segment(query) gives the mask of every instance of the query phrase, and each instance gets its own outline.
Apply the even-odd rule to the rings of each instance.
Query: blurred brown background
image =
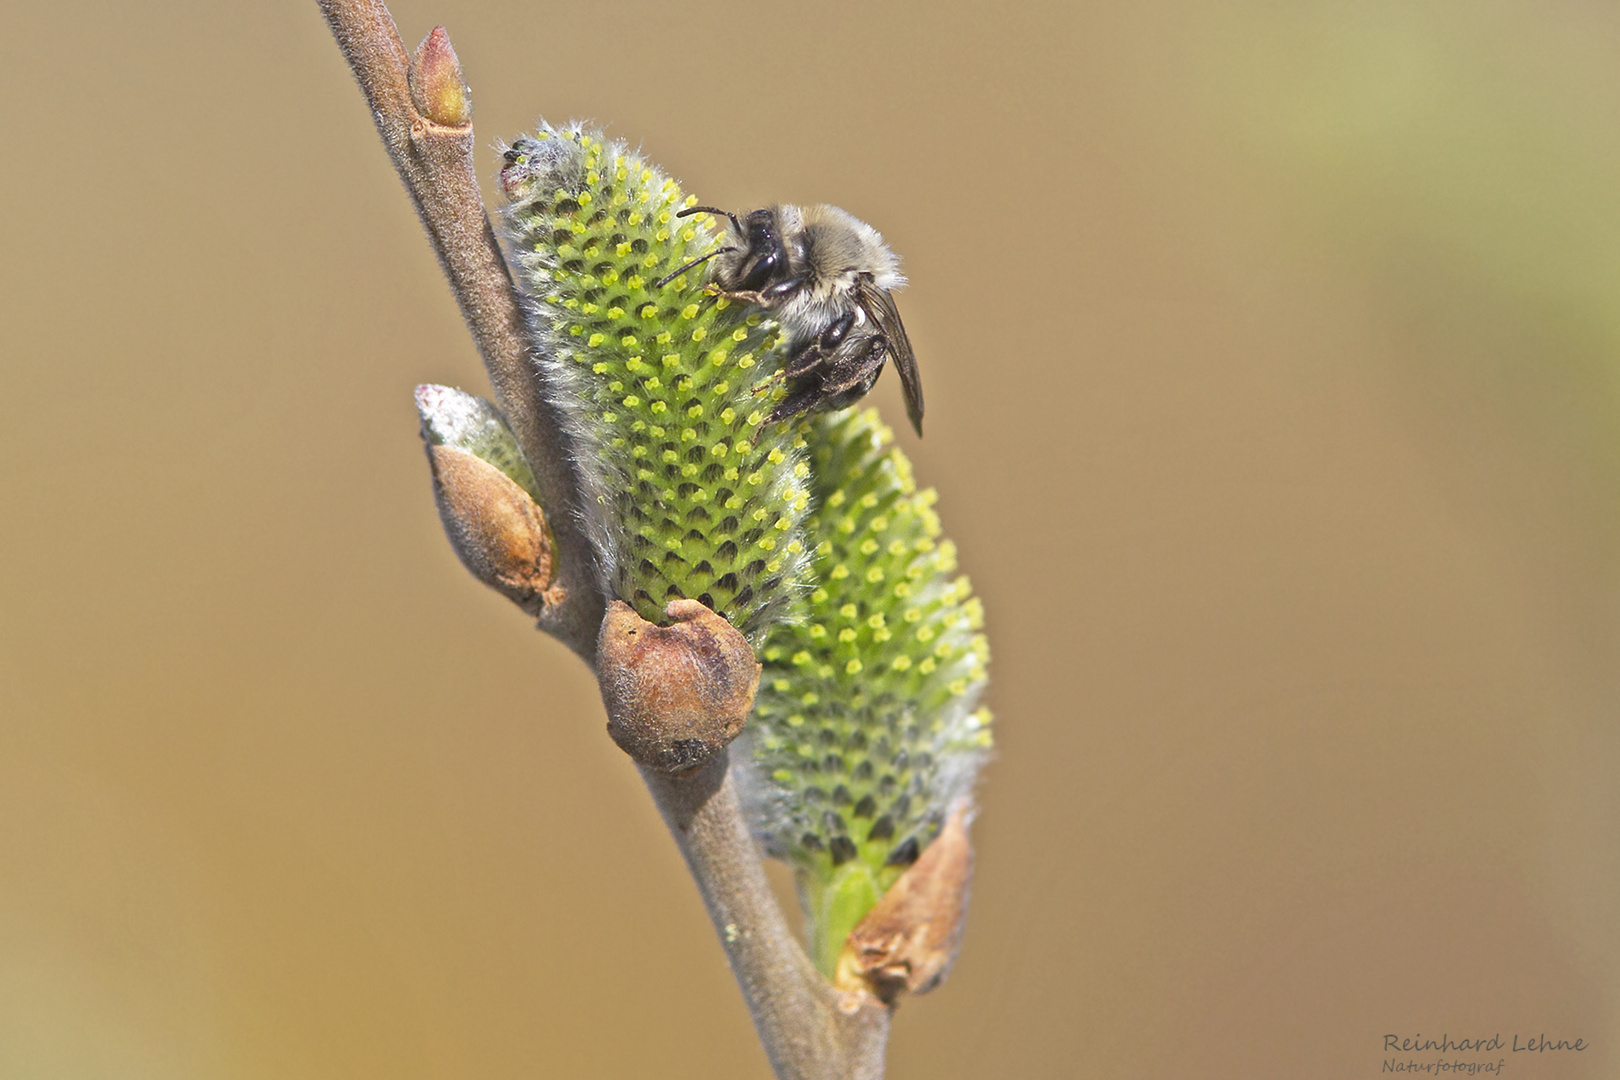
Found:
[[[901,301],[928,388],[929,438],[902,435],[988,608],[1000,755],[984,786],[972,927],[952,982],[897,1016],[892,1077],[1374,1077],[1387,1035],[1584,1038],[1583,1053],[1509,1054],[1504,1076],[1612,1078],[1620,1058],[1620,13],[1608,4],[1442,2],[1023,5],[528,4],[411,0],[393,9],[410,44],[443,21],[468,69],[485,147],[547,118],[598,118],[720,206],[832,200],[877,225],[903,255],[914,284]],[[419,381],[485,387],[475,355],[356,90],[313,5],[190,2],[11,5],[0,50],[5,139],[0,182],[0,1077],[160,1078],[763,1077],[767,1068],[695,893],[627,760],[607,741],[594,685],[577,661],[459,569],[438,530],[410,394]],[[902,415],[892,374],[874,395],[892,421]]]

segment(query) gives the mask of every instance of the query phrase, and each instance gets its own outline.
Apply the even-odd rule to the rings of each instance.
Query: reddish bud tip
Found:
[[[440,25],[422,40],[411,59],[409,81],[413,103],[420,114],[437,124],[449,127],[464,127],[472,121],[472,106],[470,92],[465,83],[459,61],[444,28]]]
[[[628,605],[618,600],[610,604],[599,634],[597,663],[598,677],[609,720],[609,734],[638,764],[667,773],[683,773],[709,762],[739,734],[752,710],[761,670],[746,639],[727,620],[695,600],[673,600],[665,610],[673,625],[662,628],[643,619]]]

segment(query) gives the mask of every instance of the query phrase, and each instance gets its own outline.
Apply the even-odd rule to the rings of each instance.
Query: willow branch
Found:
[[[520,301],[483,204],[473,165],[472,126],[439,123],[420,112],[411,94],[410,59],[382,0],[318,0],[321,8],[360,85],[384,144],[418,212],[488,370],[498,403],[535,476],[541,500],[556,539],[557,582],[567,594],[540,617],[540,624],[595,667],[605,601],[593,577],[590,546],[578,527],[578,484],[555,414],[542,393],[530,353]],[[774,900],[727,769],[727,755],[722,751],[706,765],[676,777],[644,766],[643,776],[699,887],[773,1067],[781,1080],[880,1080],[888,1028],[889,1011],[869,994],[838,992],[813,968]]]
[[[777,1076],[783,1080],[881,1080],[890,1011],[867,993],[836,991],[815,969],[791,932],[772,893],[744,819],[724,752],[694,775],[674,776],[643,767],[642,775],[694,877]]]
[[[540,626],[591,663],[605,602],[594,576],[592,551],[578,524],[578,487],[573,467],[562,441],[557,417],[544,398],[536,376],[519,298],[484,207],[473,162],[472,125],[445,126],[421,114],[413,101],[409,82],[410,58],[382,0],[319,0],[320,7],[366,98],[384,144],[426,230],[488,371],[495,397],[535,475],[541,501],[557,544],[556,580],[564,595],[540,616]]]

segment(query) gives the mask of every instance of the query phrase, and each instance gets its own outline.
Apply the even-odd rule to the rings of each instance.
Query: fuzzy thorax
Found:
[[[802,283],[771,312],[783,330],[790,354],[851,307],[850,300],[858,274],[870,274],[876,287],[892,292],[906,285],[897,257],[876,229],[837,206],[821,204],[804,206],[778,205],[767,208],[775,235],[781,237],[787,264],[781,275]],[[736,279],[750,251],[745,229],[734,220],[727,230],[727,247],[714,260],[716,281]]]

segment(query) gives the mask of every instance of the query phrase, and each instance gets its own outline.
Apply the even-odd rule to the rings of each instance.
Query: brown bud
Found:
[[[413,103],[420,114],[437,124],[449,127],[464,127],[472,122],[471,93],[465,84],[459,60],[443,27],[438,26],[420,42],[411,59],[408,78]]]
[[[461,561],[479,580],[503,593],[533,616],[562,599],[562,589],[553,585],[552,539],[541,508],[526,491],[497,468],[470,453],[440,444],[427,447],[433,476],[435,497],[445,530]]]
[[[964,801],[953,810],[943,829],[849,935],[841,953],[835,981],[841,990],[864,989],[890,1005],[904,989],[921,995],[944,981],[960,948],[971,882],[973,858],[968,832],[969,804]]]
[[[667,605],[666,614],[673,624],[663,628],[641,618],[630,605],[618,600],[609,605],[598,639],[597,671],[612,739],[640,765],[668,773],[684,773],[710,761],[738,735],[751,712],[762,670],[748,642],[728,621],[697,601],[681,599]]]

